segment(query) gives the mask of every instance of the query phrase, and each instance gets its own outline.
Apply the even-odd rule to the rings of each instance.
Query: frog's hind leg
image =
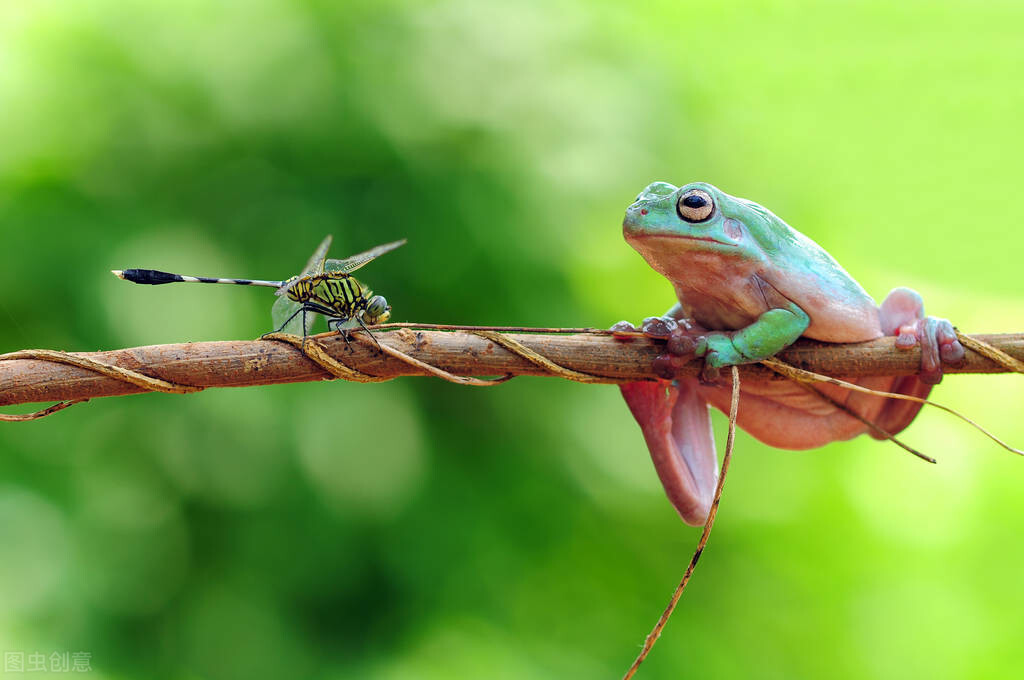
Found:
[[[684,379],[670,384],[665,382],[638,382],[622,385],[621,390],[630,409],[641,428],[657,472],[669,499],[685,523],[695,526],[703,524],[709,512],[718,476],[717,462],[707,403],[699,396],[697,380]]]
[[[937,384],[942,378],[942,363],[957,363],[964,357],[964,348],[958,340],[955,329],[948,320],[924,315],[923,300],[919,294],[909,288],[895,288],[885,299],[879,309],[880,324],[884,334],[897,337],[896,345],[898,349],[908,349],[921,345],[921,371],[918,377],[926,383]]]
[[[943,363],[955,363],[963,357],[964,351],[950,322],[936,317],[925,316],[923,302],[919,294],[909,288],[895,288],[885,299],[879,309],[880,326],[884,334],[897,337],[896,346],[901,349],[909,349],[921,345],[921,372],[916,376],[904,376],[897,379],[885,390],[926,399],[934,384],[941,380]],[[881,428],[891,434],[896,434],[910,424],[923,404],[901,400],[888,399],[871,420]],[[861,402],[873,399],[862,395],[852,395],[846,405],[860,411]],[[879,437],[876,433],[872,432],[872,436]]]

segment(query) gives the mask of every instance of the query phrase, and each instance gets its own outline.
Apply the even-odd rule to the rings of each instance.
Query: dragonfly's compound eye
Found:
[[[390,317],[390,307],[384,297],[380,295],[375,295],[370,300],[367,306],[365,315],[369,323],[374,324],[386,322]]]

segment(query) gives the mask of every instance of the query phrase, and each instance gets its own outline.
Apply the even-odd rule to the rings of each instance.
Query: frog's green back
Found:
[[[855,281],[837,261],[815,242],[760,205],[740,198],[729,197],[761,219],[749,221],[759,224],[764,228],[751,228],[752,235],[768,256],[768,265],[760,274],[762,278],[809,315],[811,322],[804,335],[814,339],[833,342],[853,342],[869,340],[881,336],[876,304],[869,294]]]

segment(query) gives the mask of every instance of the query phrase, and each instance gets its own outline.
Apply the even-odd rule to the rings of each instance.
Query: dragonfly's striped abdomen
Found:
[[[262,286],[279,288],[285,282],[279,281],[273,281],[227,278],[199,277],[181,275],[157,270],[143,269],[128,269],[124,270],[111,270],[115,275],[124,280],[140,284],[158,285],[176,282],[191,282]]]

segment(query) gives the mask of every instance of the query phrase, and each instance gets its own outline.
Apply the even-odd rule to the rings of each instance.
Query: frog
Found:
[[[663,315],[644,319],[638,328],[625,320],[612,327],[618,332],[639,332],[665,341],[665,352],[656,359],[654,369],[660,379],[622,383],[620,390],[642,433],[669,501],[686,525],[703,525],[710,510],[719,474],[709,406],[728,414],[732,389],[721,381],[721,370],[769,358],[802,337],[830,343],[858,343],[892,335],[899,350],[921,349],[921,366],[916,375],[851,378],[847,380],[871,389],[925,398],[942,377],[944,366],[960,363],[965,352],[950,321],[925,315],[922,296],[905,286],[892,290],[879,305],[825,249],[758,203],[728,194],[707,182],[696,182],[678,186],[656,181],[645,188],[627,209],[622,224],[624,240],[673,285],[677,302]],[[780,449],[807,450],[867,433],[879,439],[898,434],[914,420],[922,404],[860,393],[825,383],[817,387],[827,400],[792,381],[745,382],[741,387],[737,425],[761,442]],[[703,361],[699,377],[682,377],[678,368],[691,360]]]

